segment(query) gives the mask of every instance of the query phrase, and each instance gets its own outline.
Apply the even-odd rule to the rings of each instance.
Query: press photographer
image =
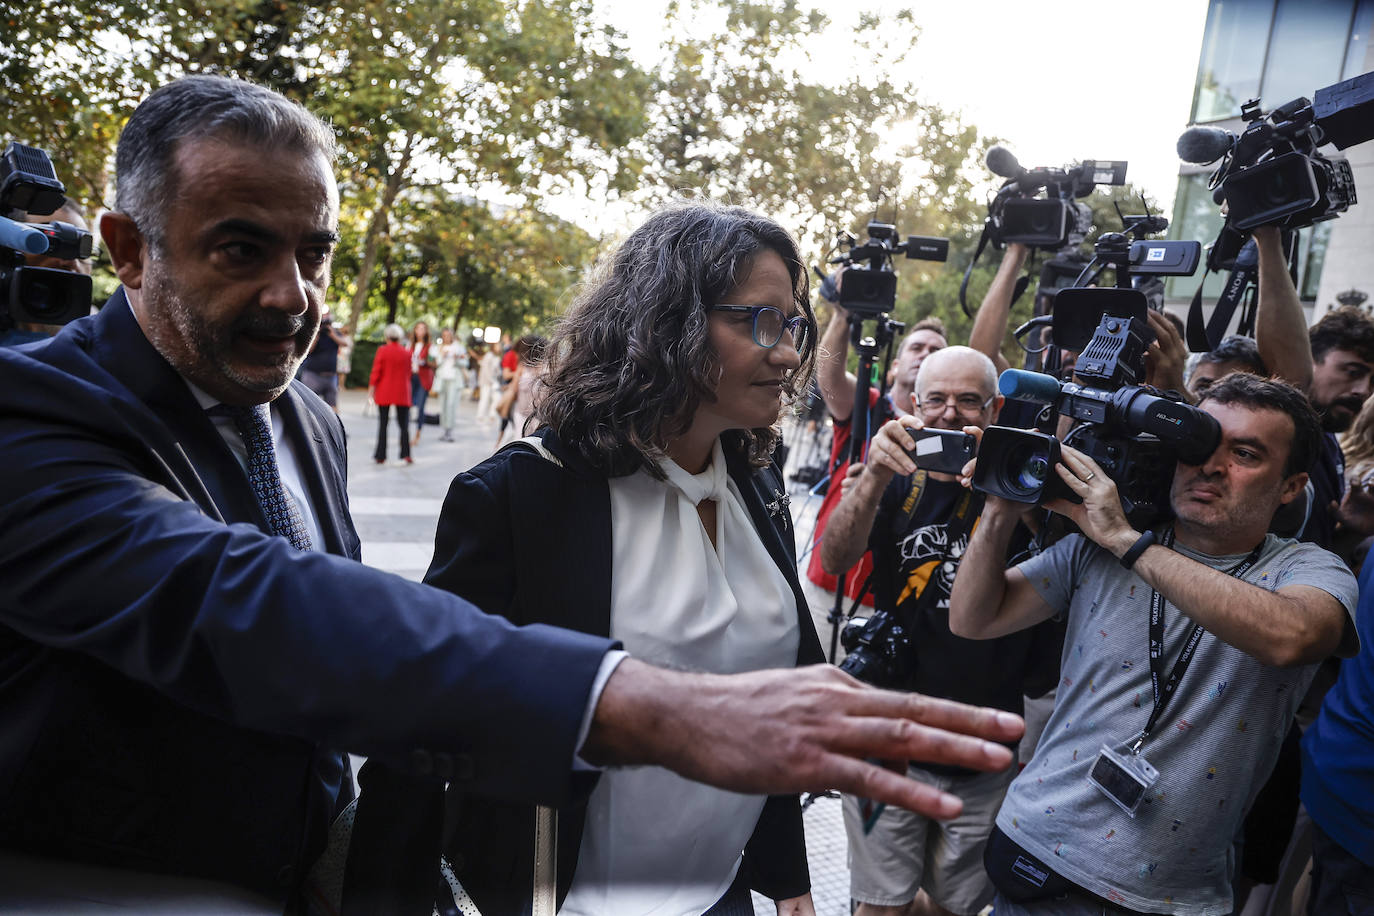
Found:
[[[840,483],[849,472],[854,443],[851,437],[859,378],[846,370],[851,338],[864,336],[862,315],[852,315],[840,300],[848,270],[835,274],[835,283],[822,284],[820,293],[833,310],[818,347],[817,375],[824,401],[833,418],[833,438],[828,468],[831,484],[819,509],[813,550],[804,586],[818,628],[824,636],[827,626],[832,633],[842,614],[835,613],[838,578],[826,572],[821,561],[821,546],[829,518],[842,497]],[[866,401],[868,408],[859,413],[858,445],[865,447],[873,432],[890,419],[910,414],[917,373],[926,357],[948,345],[943,324],[930,318],[917,321],[901,340],[893,364],[891,389],[885,393],[869,386]],[[969,345],[996,361],[1004,361],[1000,351],[1017,278],[1029,251],[1025,246],[1009,243],[997,273],[988,289],[970,332]],[[866,555],[846,574],[847,596],[852,602],[860,600],[862,587],[871,575],[871,561]],[[875,317],[878,338],[889,321]]]
[[[984,643],[951,635],[948,620],[949,589],[983,505],[982,494],[960,487],[956,474],[971,457],[971,436],[996,420],[1004,399],[996,392],[996,367],[984,353],[957,345],[934,352],[922,362],[908,405],[913,412],[885,423],[874,438],[862,473],[837,505],[820,546],[820,560],[828,572],[848,569],[866,549],[872,551],[876,615],[866,621],[856,619],[844,633],[849,654],[842,668],[866,681],[1021,713],[1024,694],[1038,695],[1054,684],[1058,669],[1061,632],[1052,624]],[[910,776],[936,783],[965,800],[963,815],[947,824],[845,795],[844,814],[849,842],[852,898],[860,902],[859,916],[906,913],[977,914],[991,899],[993,890],[981,865],[982,850],[1011,773],[986,775],[956,768],[910,765]]]
[[[1074,497],[1050,499],[1046,507],[1071,519],[1081,530],[1013,569],[1002,562],[1022,506],[990,494],[955,581],[950,601],[952,631],[973,638],[1001,637],[1066,612],[1068,631],[1056,703],[1033,761],[1012,783],[988,846],[987,866],[998,891],[998,915],[1078,913],[1070,905],[1149,913],[1231,912],[1232,846],[1249,800],[1265,781],[1304,690],[1326,654],[1353,655],[1355,581],[1339,558],[1320,548],[1266,533],[1276,509],[1301,493],[1318,435],[1319,422],[1300,391],[1238,372],[1210,386],[1200,405],[1220,428],[1220,445],[1198,465],[1177,463],[1169,496],[1174,519],[1140,531],[1127,522],[1116,483],[1100,464],[1068,445],[1051,471]]]
[[[1257,285],[1258,298],[1253,319],[1258,355],[1274,374],[1304,390],[1321,417],[1324,437],[1311,473],[1310,512],[1299,537],[1330,547],[1335,533],[1335,509],[1343,495],[1343,461],[1333,434],[1347,428],[1372,389],[1371,374],[1374,370],[1374,322],[1364,313],[1340,308],[1309,330],[1295,284],[1295,251],[1290,232],[1335,217],[1356,203],[1355,187],[1348,162],[1321,152],[1328,144],[1341,151],[1374,138],[1374,73],[1368,73],[1315,91],[1312,100],[1297,98],[1265,114],[1256,99],[1241,106],[1247,127],[1239,136],[1214,128],[1192,127],[1178,139],[1178,153],[1183,160],[1203,164],[1221,160],[1210,181],[1215,201],[1224,205],[1225,224],[1208,257],[1208,270],[1231,269],[1231,277],[1204,331],[1201,316],[1201,286],[1189,313],[1189,339],[1196,349],[1217,345],[1251,285]],[[1253,235],[1253,258],[1247,257],[1246,240]]]
[[[819,633],[831,635],[830,658],[835,658],[837,628],[843,616],[843,600],[868,603],[865,587],[871,573],[871,560],[866,557],[846,574],[842,593],[838,576],[827,573],[820,562],[820,546],[831,514],[841,498],[841,482],[848,474],[852,459],[862,455],[873,430],[888,420],[907,412],[918,369],[928,355],[947,346],[944,325],[936,319],[923,319],[904,334],[906,326],[889,318],[895,299],[895,279],[887,249],[896,236],[895,226],[873,222],[878,235],[871,237],[872,250],[878,255],[878,268],[863,263],[863,250],[847,232],[840,235],[848,250],[834,261],[842,266],[820,285],[819,295],[831,306],[831,317],[818,343],[816,376],[823,400],[833,419],[832,440],[827,472],[830,483],[818,511],[811,558],[803,585]],[[885,351],[880,379],[887,380],[893,339],[900,339],[889,391],[868,383],[877,353]],[[940,255],[943,240],[915,238],[915,245],[906,242],[907,253]],[[858,257],[862,268],[845,291],[845,261]],[[860,371],[856,376],[846,369],[851,342],[860,349]]]
[[[12,142],[0,158],[0,347],[44,339],[62,325],[91,312],[90,254],[93,239],[77,206],[65,196],[65,187],[57,180],[51,161],[43,151]]]

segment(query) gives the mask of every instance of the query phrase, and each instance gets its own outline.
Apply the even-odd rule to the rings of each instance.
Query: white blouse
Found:
[[[634,656],[665,667],[724,673],[795,665],[800,638],[796,597],[756,531],[736,485],[728,477],[721,445],[717,440],[708,469],[693,476],[668,459],[659,464],[668,480],[656,481],[645,471],[609,480],[612,528],[611,633]],[[722,896],[732,882],[766,797],[737,794],[692,782],[660,767],[609,770],[603,774],[589,801],[576,874],[561,913],[588,916],[699,916]],[[716,500],[716,539],[713,547],[695,507],[703,499]]]

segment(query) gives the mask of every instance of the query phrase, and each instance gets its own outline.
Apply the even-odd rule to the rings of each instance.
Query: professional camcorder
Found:
[[[0,298],[0,331],[19,323],[63,324],[90,313],[92,284],[89,276],[59,269],[27,266],[24,255],[44,255],[64,259],[89,258],[93,241],[89,232],[61,221],[35,225],[20,221],[29,213],[47,214],[60,210],[65,202],[65,189],[55,173],[51,160],[44,151],[12,141],[0,159]]]
[[[840,241],[848,247],[846,253],[830,260],[832,264],[847,265],[839,291],[839,304],[851,314],[863,318],[873,318],[891,311],[895,305],[896,277],[892,262],[895,255],[902,254],[908,259],[918,259],[944,262],[948,257],[949,242],[947,238],[911,236],[899,243],[896,227],[892,224],[871,221],[867,224],[868,240],[861,245],[849,233],[842,233]]]
[[[1154,240],[1145,237],[1166,230],[1168,221],[1147,211],[1144,215],[1121,216],[1124,231],[1105,233],[1096,241],[1094,256],[1070,286],[1055,293],[1051,315],[1034,319],[1016,331],[1018,339],[1030,329],[1050,323],[1054,347],[1078,353],[1074,369],[1079,382],[1061,382],[1049,374],[1009,369],[999,379],[999,391],[1006,397],[1047,406],[1042,428],[1048,428],[1061,414],[1081,423],[1064,440],[1096,461],[1116,484],[1126,514],[1133,523],[1147,525],[1170,514],[1169,494],[1176,462],[1201,463],[1215,450],[1221,432],[1214,418],[1188,405],[1177,392],[1161,392],[1140,384],[1145,375],[1145,355],[1155,336],[1147,321],[1148,305],[1145,293],[1135,287],[1158,276],[1191,276],[1198,266],[1202,251],[1199,242]],[[1054,497],[1079,501],[1053,470],[1059,462],[1059,441],[1039,431],[993,426],[984,431],[973,483],[974,489],[1035,506]],[[1116,288],[1090,288],[1108,268],[1114,270]]]
[[[1011,152],[1001,146],[994,146],[987,153],[986,164],[993,173],[1007,179],[990,202],[986,229],[989,240],[999,247],[1008,243],[1016,243],[1056,251],[1067,246],[1080,244],[1092,227],[1092,211],[1076,199],[1086,197],[1099,184],[1124,185],[1127,166],[1125,161],[1086,160],[1066,169],[1038,168],[1026,170]]]
[[[1217,202],[1228,202],[1228,225],[1242,231],[1263,225],[1275,225],[1285,229],[1299,229],[1336,216],[1357,201],[1352,170],[1345,159],[1331,159],[1318,152],[1319,147],[1329,142],[1341,150],[1374,138],[1374,73],[1368,73],[1316,91],[1313,102],[1301,96],[1264,114],[1257,98],[1243,104],[1240,115],[1248,127],[1238,136],[1219,128],[1193,127],[1182,133],[1177,144],[1178,155],[1186,162],[1205,164],[1223,160],[1209,182]]]
[[[1144,374],[1144,356],[1154,336],[1146,320],[1147,300],[1139,290],[1071,288],[1057,293],[1052,318],[1055,345],[1080,352],[1074,371],[1083,384],[1062,382],[1046,374],[1009,369],[999,377],[999,390],[1004,396],[1049,406],[1052,411],[1082,422],[1064,440],[1096,461],[1116,484],[1124,510],[1133,524],[1150,524],[1170,514],[1169,498],[1175,463],[1201,464],[1216,449],[1221,428],[1211,416],[1187,404],[1177,392],[1161,392],[1138,383]],[[985,430],[973,481],[974,488],[1013,501],[1037,505],[1053,497],[1079,501],[1053,470],[1059,462],[1059,441],[1042,432],[994,426]]]
[[[848,312],[849,339],[859,359],[852,417],[856,425],[850,437],[849,461],[859,461],[870,434],[872,380],[879,353],[886,351],[877,378],[886,379],[894,342],[905,332],[905,324],[888,316],[895,306],[896,278],[892,260],[899,253],[910,259],[946,261],[950,242],[944,238],[910,236],[900,243],[895,225],[871,220],[867,225],[868,240],[860,245],[851,233],[841,232],[838,243],[847,249],[828,263],[846,266],[839,280],[838,303]],[[843,669],[858,677],[878,683],[874,678],[897,678],[900,672],[875,669],[868,673],[869,664],[886,665],[883,659],[902,655],[887,641],[906,639],[899,626],[894,636],[881,626],[862,638],[849,635],[852,627],[846,627],[845,645],[852,653]],[[827,619],[831,623],[830,658],[834,661],[840,624],[847,619],[842,608],[845,591],[845,576],[839,576],[834,603]],[[816,269],[822,278],[821,296],[834,299],[837,274],[827,275]],[[865,334],[865,323],[873,323],[874,335]],[[862,670],[851,667],[863,663]]]

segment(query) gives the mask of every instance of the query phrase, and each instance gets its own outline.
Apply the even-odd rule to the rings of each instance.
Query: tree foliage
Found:
[[[804,9],[794,0],[677,0],[671,6],[662,63],[654,75],[648,130],[637,145],[644,163],[642,175],[650,201],[676,194],[696,193],[757,208],[795,229],[806,251],[819,252],[832,228],[849,228],[882,201],[901,200],[903,215],[936,233],[970,219],[968,168],[985,150],[976,130],[942,109],[919,100],[912,86],[890,78],[891,64],[907,53],[920,35],[910,10],[882,18],[867,13],[854,17],[852,36],[865,65],[851,76],[832,82],[835,26],[817,9]],[[717,28],[703,28],[717,11]]]
[[[197,71],[237,74],[277,89],[333,122],[341,141],[341,236],[333,299],[338,318],[370,328],[389,319],[476,322],[515,328],[537,325],[556,310],[597,244],[586,232],[544,212],[547,195],[571,192],[625,197],[647,208],[684,192],[745,205],[772,215],[797,233],[808,256],[821,261],[833,229],[860,232],[869,217],[897,222],[901,232],[953,238],[950,265],[904,264],[897,314],[909,320],[936,313],[961,326],[954,290],[977,237],[988,179],[978,162],[992,140],[889,74],[920,37],[913,13],[846,15],[841,23],[794,0],[677,0],[670,9],[662,51],[646,72],[630,59],[618,32],[598,24],[590,0],[209,0],[193,6],[170,0],[46,0],[41,14],[12,0],[0,0],[0,17],[7,25],[0,64],[0,133],[48,148],[73,193],[89,209],[108,199],[108,167],[119,129],[140,99],[172,78]],[[835,77],[845,53],[864,62],[851,76]],[[975,271],[974,289],[991,277],[992,261]],[[479,202],[490,194],[514,203],[506,210]]]
[[[347,204],[367,216],[354,240],[361,252],[351,276],[356,304],[367,302],[381,235],[402,192],[418,184],[443,184],[469,192],[491,181],[534,199],[544,180],[604,174],[610,187],[626,187],[635,174],[620,165],[629,139],[643,130],[642,74],[626,55],[615,31],[593,27],[589,0],[438,0],[343,0],[331,4],[277,0],[215,0],[193,5],[165,0],[52,0],[40,16],[4,0],[3,18],[12,27],[0,71],[0,133],[47,147],[75,195],[89,206],[105,200],[110,156],[120,128],[138,101],[157,86],[188,72],[236,73],[294,97],[335,125],[343,148],[342,191]]]
[[[595,249],[595,240],[578,226],[533,208],[494,209],[478,201],[450,196],[441,187],[410,191],[397,203],[382,239],[377,273],[360,328],[366,332],[392,321],[427,320],[432,326],[496,326],[515,331],[538,328],[551,320]],[[356,269],[356,255],[347,255],[335,266],[338,275]]]

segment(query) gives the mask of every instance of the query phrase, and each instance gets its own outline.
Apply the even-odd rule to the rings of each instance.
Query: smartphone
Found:
[[[929,471],[956,474],[976,455],[976,441],[974,436],[961,431],[927,428],[919,430],[906,430],[915,441],[915,447],[906,451],[918,467]]]

